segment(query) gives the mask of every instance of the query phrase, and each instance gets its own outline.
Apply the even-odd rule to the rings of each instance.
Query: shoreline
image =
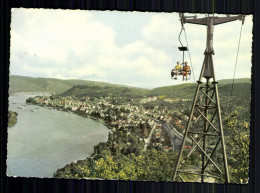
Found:
[[[58,108],[57,107],[50,105],[42,105],[37,103],[33,104],[35,103],[28,103],[26,100],[26,104],[31,105],[39,106],[42,107],[46,108],[50,110],[56,110],[65,112],[72,113],[85,118],[89,118],[95,121],[100,122],[111,130],[112,129],[110,125],[103,120],[99,118],[96,118],[92,116],[86,115],[82,115],[76,112],[77,111],[68,110],[70,109]]]
[[[47,96],[51,96],[52,93],[48,92],[17,92],[13,93],[8,93],[10,98],[10,96],[15,96],[19,95],[20,96],[24,96],[29,95],[27,96],[32,95],[36,95]]]

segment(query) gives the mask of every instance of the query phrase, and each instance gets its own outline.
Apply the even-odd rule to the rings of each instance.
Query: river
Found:
[[[109,129],[101,123],[88,118],[81,117],[70,112],[66,112],[55,110],[51,110],[47,108],[33,105],[26,105],[25,100],[30,96],[16,95],[9,97],[9,110],[14,111],[18,113],[18,119],[16,124],[8,129],[7,158],[7,175],[10,176],[35,177],[51,177],[56,170],[63,167],[70,162],[80,160],[90,156],[93,152],[94,146],[101,142],[107,141]]]

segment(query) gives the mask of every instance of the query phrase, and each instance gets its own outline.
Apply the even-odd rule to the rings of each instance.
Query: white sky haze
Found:
[[[180,78],[176,81],[170,79],[170,72],[177,62],[182,60],[182,53],[177,49],[180,45],[178,38],[181,28],[178,13],[125,12],[111,11],[60,10],[42,9],[20,9],[12,9],[11,31],[10,74],[34,77],[39,77],[69,79],[81,79],[107,82],[145,88],[152,88],[183,83]],[[214,26],[214,42],[213,46],[215,51],[214,59],[216,79],[229,79],[233,78],[241,21],[236,21]],[[206,43],[206,27],[201,25],[184,24],[187,36],[195,78],[197,81],[202,65]],[[251,60],[252,28],[253,24],[251,14],[244,21],[236,72],[236,78],[251,78]],[[182,33],[181,41],[186,45],[185,37]],[[189,62],[188,52],[184,58]],[[194,78],[192,77],[188,82],[194,82]],[[196,14],[201,17],[205,16]]]

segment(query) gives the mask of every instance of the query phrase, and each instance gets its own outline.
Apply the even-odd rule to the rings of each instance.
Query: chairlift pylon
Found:
[[[214,180],[222,179],[226,183],[230,182],[228,161],[227,156],[225,142],[225,137],[223,128],[221,115],[220,100],[218,92],[218,83],[215,76],[213,58],[214,51],[213,46],[213,30],[215,25],[221,24],[238,20],[242,20],[242,25],[244,21],[244,16],[242,15],[221,17],[209,17],[209,15],[203,18],[191,17],[186,17],[180,13],[182,25],[185,23],[204,25],[207,27],[207,37],[206,48],[204,54],[204,58],[199,79],[197,83],[196,89],[189,118],[186,127],[173,174],[172,181],[180,181],[184,182],[188,180],[183,178],[184,173],[190,177],[197,177],[195,181],[196,182],[200,179],[201,182],[207,182],[211,178]],[[189,169],[189,163],[187,163],[191,155],[195,155],[198,151],[201,153],[198,157],[198,164],[201,165],[195,169],[192,173]],[[194,143],[192,148],[188,152],[184,154],[185,145],[189,143],[189,139]],[[218,148],[222,153],[222,161],[219,161],[216,156]],[[193,120],[194,112],[197,112],[201,115],[195,121]],[[211,148],[212,143],[209,143],[208,137],[215,137],[212,141],[215,145]],[[203,126],[203,127],[197,124],[198,119]],[[195,135],[199,135],[200,136],[196,139]],[[241,25],[240,38],[241,36],[242,27]],[[206,78],[206,82],[201,81]],[[238,56],[239,46],[238,48],[237,54]],[[209,79],[213,79],[212,83]]]

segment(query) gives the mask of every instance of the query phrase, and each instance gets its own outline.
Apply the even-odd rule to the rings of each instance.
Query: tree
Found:
[[[230,171],[230,181],[233,183],[247,183],[248,181],[249,163],[249,135],[250,137],[249,123],[245,121],[242,121],[238,119],[238,113],[239,112],[235,111],[225,118],[224,123],[226,127],[231,133],[231,135],[227,137],[227,149],[228,149],[231,156],[229,159],[230,167],[229,165]]]

